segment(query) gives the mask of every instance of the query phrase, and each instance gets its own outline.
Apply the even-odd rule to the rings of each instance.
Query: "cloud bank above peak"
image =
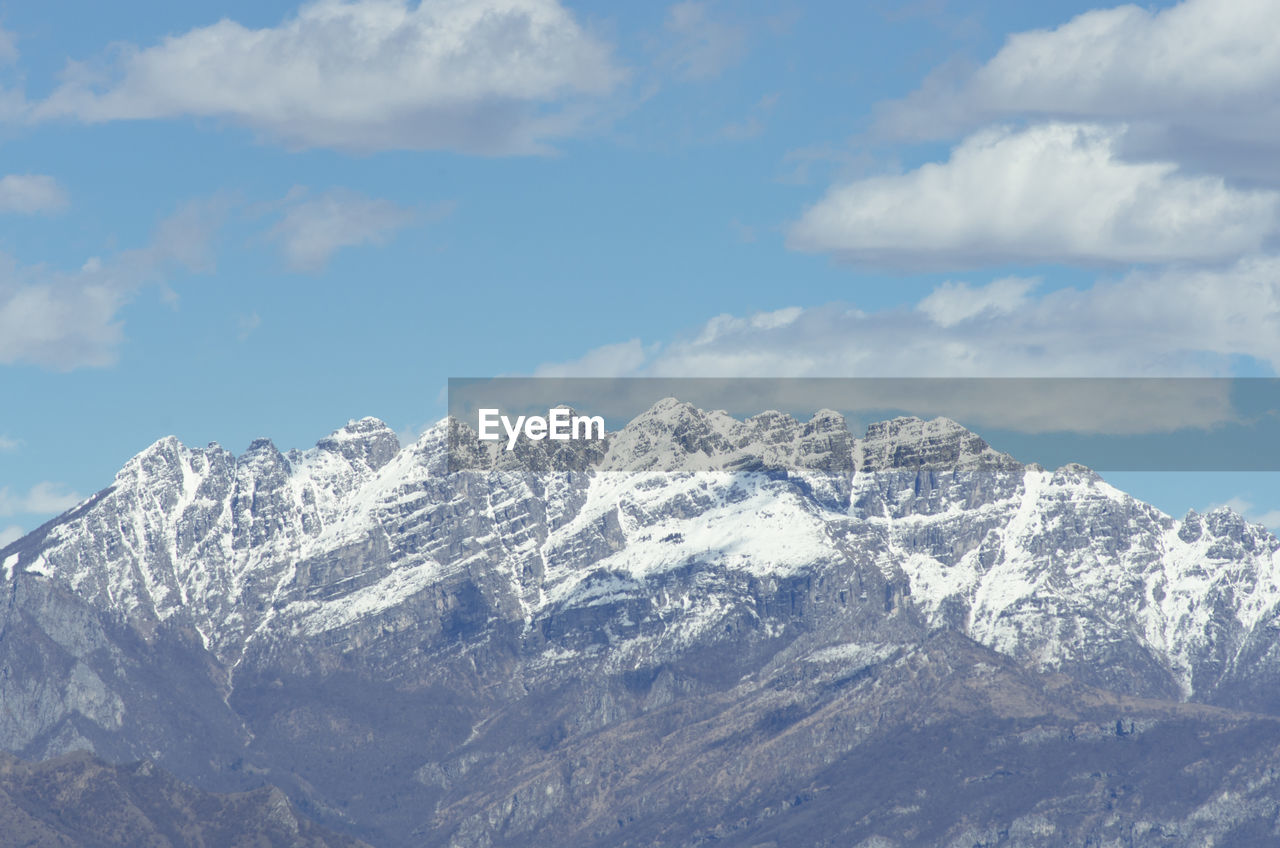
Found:
[[[1132,271],[1116,279],[1103,279],[1086,288],[1060,288],[1042,292],[1036,278],[1004,277],[980,285],[956,280],[943,283],[914,305],[867,311],[839,303],[738,316],[725,313],[673,339],[645,342],[638,339],[600,347],[571,362],[545,364],[535,371],[535,376],[746,377],[1124,377],[1227,376],[1241,359],[1255,361],[1280,374],[1280,256],[1253,256],[1223,268],[1170,268]]]

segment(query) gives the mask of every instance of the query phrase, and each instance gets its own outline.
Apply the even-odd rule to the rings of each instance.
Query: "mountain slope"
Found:
[[[0,829],[6,845],[34,848],[74,848],[78,846],[173,846],[279,846],[283,848],[359,848],[364,843],[326,831],[299,817],[279,790],[269,787],[235,795],[213,795],[180,783],[149,762],[115,768],[80,753],[33,765],[0,753]]]

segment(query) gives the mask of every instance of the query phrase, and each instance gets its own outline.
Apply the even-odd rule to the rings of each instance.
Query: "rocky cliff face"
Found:
[[[445,421],[405,448],[374,418],[351,423],[307,451],[282,453],[263,439],[240,456],[163,439],[129,462],[107,490],[0,552],[7,586],[0,626],[0,747],[39,759],[85,746],[114,759],[154,757],[182,776],[230,789],[265,776],[297,798],[303,810],[383,844],[538,844],[566,814],[584,823],[573,844],[686,844],[694,837],[761,835],[804,798],[843,799],[858,750],[964,726],[1022,750],[1016,757],[1074,756],[1071,739],[1103,739],[1083,759],[1113,757],[1112,742],[1185,721],[1234,739],[1251,719],[1195,704],[1280,714],[1280,566],[1277,539],[1226,510],[1175,520],[1109,486],[1085,467],[1025,467],[947,419],[883,421],[856,439],[834,412],[803,422],[772,412],[742,422],[667,399],[601,443],[523,443],[511,454],[474,441],[464,425]],[[881,810],[841,830],[918,845]],[[1204,809],[1173,805],[1150,821],[1196,839]],[[1069,840],[989,844],[1078,844],[1048,807],[1025,827]],[[1255,805],[1218,828],[1253,827],[1272,794],[1257,782]],[[1040,802],[1102,791],[1043,784]],[[938,840],[969,832],[938,811]],[[978,745],[970,765],[983,769],[1004,755]],[[1252,751],[1238,774],[1264,768]],[[1034,818],[1035,797],[1013,805]]]

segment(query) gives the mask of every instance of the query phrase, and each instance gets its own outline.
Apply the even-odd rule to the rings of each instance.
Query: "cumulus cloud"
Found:
[[[131,291],[99,280],[99,269],[89,267],[76,274],[44,274],[42,269],[17,269],[11,266],[0,273],[0,363],[27,362],[65,370],[83,366],[103,366],[114,361],[115,349],[122,339],[121,325],[115,315],[128,299]]]
[[[216,200],[189,203],[160,223],[149,246],[126,251],[104,259],[92,256],[78,271],[59,271],[42,265],[23,267],[0,254],[0,364],[29,363],[61,370],[113,364],[123,333],[118,311],[146,285],[163,285],[167,276],[178,270],[207,270],[212,266],[211,241],[225,213],[225,202]]]
[[[914,267],[969,267],[995,262],[1131,263],[1226,260],[1257,250],[1275,233],[1280,216],[1280,192],[1231,188],[1219,177],[1183,175],[1172,162],[1127,162],[1117,153],[1123,130],[1096,125],[1053,123],[1022,129],[998,128],[981,131],[960,142],[945,163],[929,163],[905,174],[861,179],[834,187],[791,228],[788,241],[794,249],[829,253],[853,263]]]
[[[1068,287],[1035,295],[1032,280],[1006,278],[981,285],[948,281],[914,305],[867,312],[840,303],[744,316],[718,315],[684,337],[647,344],[635,341],[599,349],[572,363],[545,366],[539,373],[549,376],[796,377],[1095,377],[1224,376],[1238,357],[1253,358],[1280,374],[1280,257],[1246,257],[1227,268],[1141,270],[1082,289]]]
[[[350,150],[441,149],[488,154],[543,152],[547,141],[574,132],[581,121],[577,101],[610,93],[625,75],[614,63],[608,46],[587,32],[557,0],[353,0],[314,0],[276,27],[252,30],[228,18],[143,48],[127,45],[104,71],[72,63],[62,84],[45,101],[29,105],[28,119],[70,118],[88,122],[192,116],[226,119],[296,147],[323,147]]]
[[[746,52],[746,33],[743,28],[729,23],[712,14],[708,3],[688,0],[669,7],[665,22],[665,29],[670,40],[661,55],[662,62],[678,77],[692,81],[706,80],[718,76],[727,68],[741,60]]]
[[[894,137],[942,138],[969,128],[1015,116],[1127,122],[1146,125],[1147,135],[1133,137],[1155,151],[1240,169],[1242,163],[1280,178],[1275,162],[1276,140],[1280,135],[1280,53],[1274,49],[1274,33],[1280,29],[1280,6],[1270,0],[1235,0],[1227,4],[1211,0],[1189,0],[1161,10],[1130,5],[1087,12],[1056,28],[1015,33],[989,62],[960,74],[952,67],[941,68],[908,98],[884,106],[878,120],[879,131]]]
[[[0,178],[0,213],[33,214],[58,212],[66,208],[67,204],[66,192],[56,180],[50,176],[33,174],[15,175],[11,174]]]
[[[64,485],[45,481],[37,483],[24,493],[13,493],[8,487],[0,488],[0,516],[9,516],[21,514],[41,514],[60,513],[76,505],[83,499],[81,495],[68,490]]]
[[[312,197],[304,190],[295,190],[287,200],[283,216],[271,230],[268,237],[278,242],[290,268],[301,271],[319,271],[325,267],[334,253],[342,248],[373,244],[385,244],[399,230],[411,223],[416,216],[413,210],[383,199],[371,198],[355,191],[336,189]]]

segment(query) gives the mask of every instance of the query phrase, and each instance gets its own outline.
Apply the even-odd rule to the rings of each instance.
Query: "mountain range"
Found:
[[[772,411],[743,421],[666,398],[600,442],[522,442],[508,453],[447,418],[406,446],[378,419],[355,420],[303,452],[257,440],[242,454],[163,438],[130,460],[106,489],[0,551],[0,748],[28,762],[147,763],[206,793],[265,793],[321,827],[378,846],[688,845],[997,846],[1278,844],[1280,828],[1280,540],[1227,509],[1174,518],[1121,492],[1079,464],[1051,470],[1018,462],[951,420],[890,419],[855,437],[840,414],[824,410],[806,422]]]

